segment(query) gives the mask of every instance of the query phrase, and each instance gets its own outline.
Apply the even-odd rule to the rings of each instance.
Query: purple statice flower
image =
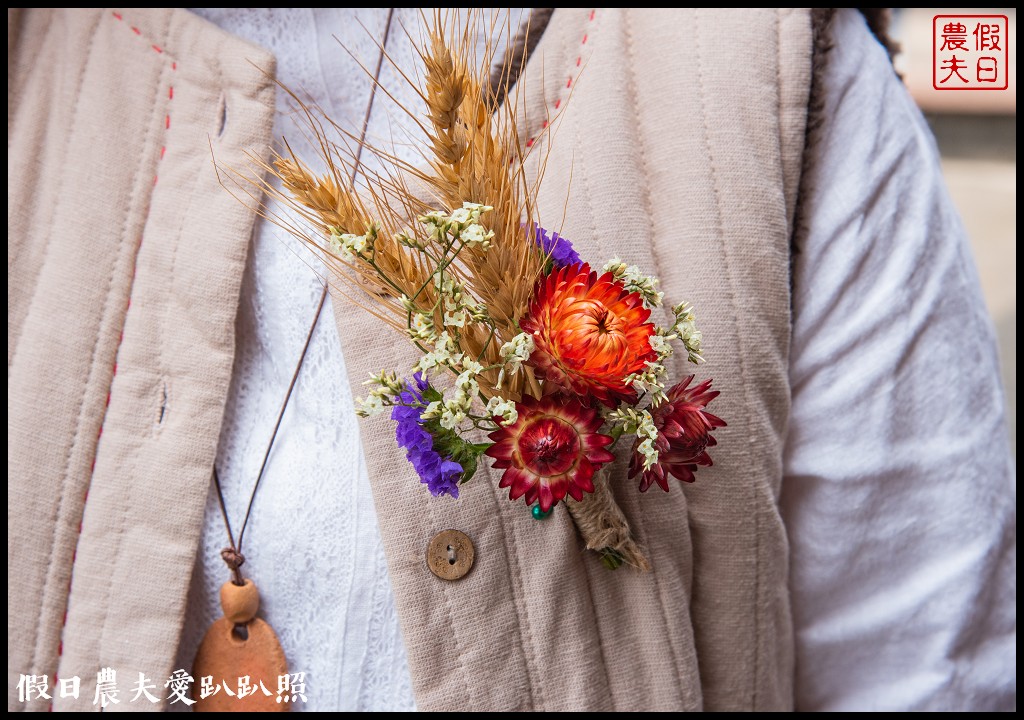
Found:
[[[550,256],[555,268],[581,263],[581,259],[569,240],[552,231],[550,233],[540,226],[535,227],[535,242],[545,255]]]
[[[392,419],[397,422],[396,433],[396,440],[399,446],[406,450],[406,456],[419,475],[422,483],[427,485],[432,495],[437,496],[446,494],[458,498],[458,482],[464,467],[449,458],[443,457],[433,449],[433,435],[423,427],[421,418],[422,408],[408,405],[423,404],[422,392],[429,387],[428,381],[419,372],[414,375],[414,382],[407,382],[404,390],[397,396],[396,401],[405,405],[396,405],[392,411]]]

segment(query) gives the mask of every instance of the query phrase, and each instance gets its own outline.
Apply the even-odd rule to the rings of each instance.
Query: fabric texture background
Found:
[[[16,710],[18,673],[83,678],[79,699],[54,700],[55,710],[91,709],[97,669],[112,666],[125,686],[143,672],[161,686],[171,672],[231,370],[239,286],[255,216],[219,187],[210,152],[227,165],[242,166],[246,149],[267,147],[273,112],[273,82],[248,62],[273,70],[273,58],[264,51],[236,40],[184,10],[41,10],[9,15],[8,416],[8,551],[9,605],[8,707]],[[120,702],[106,710],[142,709],[147,704]],[[50,703],[36,699],[25,709],[44,710]]]

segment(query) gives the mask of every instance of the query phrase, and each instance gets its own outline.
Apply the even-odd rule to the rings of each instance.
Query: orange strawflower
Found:
[[[647,363],[656,361],[658,356],[651,348],[650,339],[655,332],[654,324],[647,321],[651,313],[638,293],[630,292],[609,272],[599,276],[585,263],[578,263],[555,270],[541,281],[529,310],[520,322],[522,329],[533,337],[535,348],[530,361],[538,376],[583,398],[593,398],[613,408],[620,399],[633,404],[637,399],[636,390],[624,382],[628,375],[645,370]]]

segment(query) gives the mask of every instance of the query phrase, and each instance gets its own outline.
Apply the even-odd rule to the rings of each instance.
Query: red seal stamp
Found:
[[[1008,37],[1009,23],[1006,15],[936,15],[933,19],[933,87],[937,90],[1004,90],[1008,88],[1009,57],[1008,50]]]

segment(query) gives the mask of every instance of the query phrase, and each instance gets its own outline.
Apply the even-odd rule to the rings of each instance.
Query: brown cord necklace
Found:
[[[245,561],[242,546],[256,495],[268,463],[272,448],[308,350],[327,297],[328,289],[325,283],[299,358],[289,384],[248,503],[247,510],[235,542],[217,469],[213,466],[213,478],[229,544],[221,553],[232,577],[220,588],[220,599],[224,616],[213,623],[201,642],[193,664],[193,675],[197,680],[199,691],[193,709],[197,711],[285,711],[289,709],[288,694],[278,684],[278,679],[288,673],[287,660],[276,634],[267,622],[256,616],[259,606],[259,593],[252,579],[243,577],[241,568]],[[359,165],[385,54],[384,50],[391,27],[394,9],[389,8],[371,91],[364,117],[353,166],[353,177]],[[220,689],[205,695],[201,680],[212,677],[209,690],[219,685]]]
[[[193,665],[193,678],[213,678],[208,687],[200,684],[194,709],[198,711],[283,711],[289,708],[287,688],[279,686],[279,678],[288,674],[287,660],[274,630],[266,621],[256,616],[259,606],[259,592],[252,579],[243,577],[241,568],[245,561],[242,545],[254,502],[276,438],[327,297],[326,284],[321,293],[315,313],[281,407],[246,509],[246,513],[235,542],[216,465],[213,469],[213,478],[229,544],[220,553],[231,574],[231,579],[223,584],[219,592],[223,616],[211,625],[200,644]]]

